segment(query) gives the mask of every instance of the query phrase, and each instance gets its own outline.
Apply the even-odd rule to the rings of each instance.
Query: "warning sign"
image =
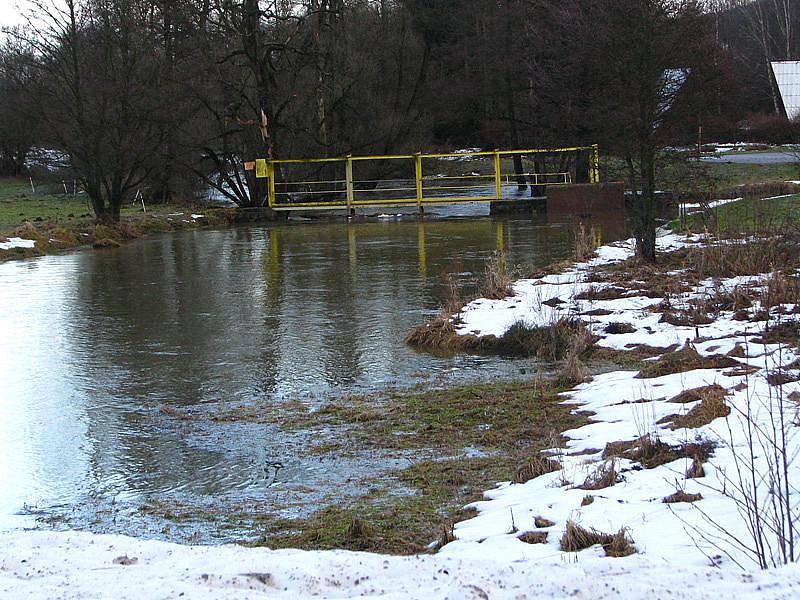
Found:
[[[267,163],[265,159],[258,159],[255,161],[256,177],[259,178],[265,178],[268,176],[267,171]]]

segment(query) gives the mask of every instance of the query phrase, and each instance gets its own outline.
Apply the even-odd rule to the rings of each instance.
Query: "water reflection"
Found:
[[[294,459],[292,444],[276,427],[215,424],[206,418],[230,407],[271,405],[286,398],[361,391],[425,381],[426,374],[458,373],[459,377],[501,376],[518,372],[517,363],[481,357],[438,358],[416,353],[401,343],[406,330],[439,307],[443,294],[441,274],[454,267],[468,294],[491,252],[504,249],[509,262],[543,265],[568,254],[572,227],[542,219],[500,220],[473,218],[349,223],[310,223],[211,231],[192,231],[145,240],[113,251],[89,251],[0,266],[0,527],[19,526],[18,512],[64,515],[71,526],[124,530],[123,522],[144,499],[179,497],[203,503],[290,498],[276,485],[309,480],[322,487],[332,485],[338,473]],[[287,466],[276,475],[271,465],[278,461]],[[129,515],[116,519],[127,505]]]

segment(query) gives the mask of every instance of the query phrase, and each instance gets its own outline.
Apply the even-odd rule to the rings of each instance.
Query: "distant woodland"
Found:
[[[199,186],[211,186],[242,206],[260,204],[261,191],[241,165],[256,158],[373,154],[466,147],[509,148],[599,143],[604,151],[628,160],[637,170],[632,177],[644,180],[660,148],[696,144],[701,126],[703,138],[718,141],[745,139],[777,143],[795,140],[798,128],[786,120],[768,62],[800,58],[800,3],[793,0],[740,1],[642,0],[261,0],[35,0],[27,26],[5,31],[0,52],[0,171],[4,176],[22,174],[32,148],[47,149],[67,158],[99,216],[118,218],[120,205],[138,188],[155,200],[188,194]]]

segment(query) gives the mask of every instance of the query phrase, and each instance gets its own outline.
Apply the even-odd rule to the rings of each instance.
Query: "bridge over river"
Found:
[[[266,181],[268,207],[276,211],[348,210],[352,215],[358,207],[416,206],[422,214],[426,205],[474,202],[507,203],[544,197],[549,186],[568,186],[573,183],[599,183],[599,151],[597,145],[565,148],[520,150],[464,151],[451,153],[369,156],[276,160],[259,159],[246,166],[256,171],[256,177]]]

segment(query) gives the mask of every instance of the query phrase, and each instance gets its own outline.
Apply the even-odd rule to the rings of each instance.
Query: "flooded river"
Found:
[[[190,529],[172,529],[152,516],[164,502],[213,511],[219,506],[246,505],[283,514],[307,510],[313,500],[357,488],[357,476],[377,467],[373,461],[308,461],[299,450],[308,440],[283,434],[275,424],[219,423],[210,418],[184,419],[179,415],[209,416],[237,407],[272,407],[291,399],[313,402],[329,396],[424,383],[435,385],[453,379],[519,376],[528,363],[484,357],[440,358],[414,352],[401,342],[408,329],[439,308],[443,294],[442,273],[453,272],[468,289],[482,276],[485,259],[500,247],[511,264],[543,265],[569,255],[572,226],[548,222],[546,217],[496,220],[483,215],[464,218],[347,222],[302,222],[214,231],[189,231],[147,239],[114,250],[90,251],[0,264],[0,529],[28,526],[70,527],[180,539],[215,541],[242,538],[242,529],[219,527],[210,517],[199,517]]]

